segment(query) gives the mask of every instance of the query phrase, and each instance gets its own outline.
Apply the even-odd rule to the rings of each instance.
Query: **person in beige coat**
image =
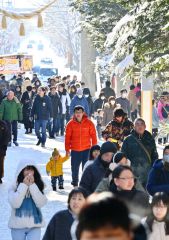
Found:
[[[114,113],[114,109],[118,106],[116,106],[116,101],[115,97],[111,96],[110,98],[109,96],[108,102],[104,104],[104,108],[103,111],[104,109],[103,120],[102,125],[105,126],[111,121],[112,121]]]
[[[134,91],[135,87],[136,86],[132,85],[130,86],[130,90],[128,94],[128,99],[130,103],[131,114],[131,118],[133,122],[134,122],[134,121],[137,117],[138,107],[137,103],[137,99],[136,95]]]
[[[28,77],[26,78],[25,79],[22,84],[22,93],[24,93],[27,89],[27,87],[32,85],[31,81]]]

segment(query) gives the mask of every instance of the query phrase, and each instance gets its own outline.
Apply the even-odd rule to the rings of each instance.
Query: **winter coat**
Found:
[[[112,121],[114,114],[114,109],[116,108],[108,103],[105,103],[104,108],[103,120],[102,125],[105,126],[111,121]]]
[[[97,112],[98,109],[103,109],[105,102],[106,104],[106,99],[102,100],[103,99],[99,98],[94,101],[93,109],[94,107],[94,112]]]
[[[152,128],[154,129],[155,128],[159,128],[159,118],[156,107],[153,107],[152,112]]]
[[[23,122],[25,122],[29,121],[29,118],[31,113],[31,109],[33,104],[33,100],[35,96],[35,93],[33,92],[30,93],[30,96],[28,91],[25,91],[22,96],[21,101],[22,105],[23,105],[22,109],[23,115]]]
[[[57,93],[55,95],[51,95],[49,92],[49,96],[51,100],[53,112],[53,117],[55,120],[58,116],[59,115],[63,114],[62,113],[62,104],[59,97]]]
[[[62,104],[62,114],[66,114],[67,109],[67,105],[69,108],[70,104],[70,101],[71,103],[70,97],[67,91],[66,90],[65,88],[63,92],[64,93],[58,92],[60,100]]]
[[[28,193],[29,192],[36,206],[39,210],[46,204],[47,200],[46,196],[39,190],[38,186],[34,183],[29,186],[28,186],[24,183],[17,184],[17,178],[21,171],[27,166],[31,166],[33,165],[38,170],[36,166],[33,161],[27,160],[22,160],[18,166],[16,173],[16,177],[15,182],[9,189],[8,194],[8,199],[9,203],[11,206],[12,210],[8,225],[10,229],[11,228],[14,228],[19,229],[26,228],[43,227],[46,225],[42,217],[42,222],[36,224],[34,221],[34,217],[32,216],[24,216],[24,215],[20,217],[16,215],[16,210],[21,207],[22,204]]]
[[[138,109],[137,100],[136,94],[135,94],[134,90],[130,90],[128,94],[128,99],[130,103],[130,108],[132,113],[133,112]]]
[[[89,110],[89,116],[91,117],[93,115],[94,111],[94,106],[93,108],[94,104],[92,98],[90,96],[86,98],[87,102],[88,102]]]
[[[0,106],[0,120],[6,120],[11,122],[12,121],[17,120],[21,121],[22,119],[22,109],[21,105],[16,97],[15,96],[13,100],[9,100],[6,98],[3,100]]]
[[[15,91],[15,96],[19,101],[20,102],[21,101],[22,93],[21,91]]]
[[[110,87],[106,87],[102,89],[101,88],[101,93],[102,91],[107,99],[111,96],[117,97],[116,96],[114,89],[113,89]]]
[[[48,120],[51,116],[52,118],[53,113],[52,110],[52,106],[51,101],[49,97],[45,95],[44,97],[40,97],[38,94],[35,98],[31,112],[31,116],[34,117],[35,115],[35,120]]]
[[[106,173],[108,169],[108,167],[105,167],[102,162],[100,155],[93,163],[86,168],[82,175],[81,181],[80,182],[80,186],[81,186],[87,190],[88,194],[92,194],[95,190],[100,182],[105,176]]]
[[[83,106],[84,108],[84,110],[88,117],[89,115],[89,107],[88,102],[85,97],[79,98],[76,94],[72,100],[71,101],[70,108],[69,112],[70,110],[70,116],[73,116],[74,112],[74,107],[78,105]]]
[[[71,237],[70,230],[71,232],[71,227],[73,223],[74,219],[72,213],[67,209],[68,210],[64,210],[60,211],[53,216],[48,225],[46,231],[42,240],[69,240],[73,239]]]
[[[110,186],[109,190],[118,198],[122,200],[127,203],[131,210],[131,212],[137,214],[138,216],[140,215],[143,217],[145,217],[149,208],[149,197],[147,193],[140,191],[134,188],[131,190],[118,190],[116,185],[114,183]]]
[[[64,175],[63,174],[63,163],[69,159],[69,157],[67,156],[63,157],[59,155],[59,158],[56,160],[51,157],[49,162],[47,163],[46,168],[46,172],[51,174],[49,175],[53,177],[58,176]]]
[[[130,103],[128,99],[126,98],[118,97],[120,98],[116,98],[116,104],[120,104],[121,107],[128,116],[129,118],[130,116]]]
[[[123,142],[124,138],[128,136],[131,132],[132,131],[134,126],[132,122],[126,117],[125,117],[122,122],[116,122],[118,121],[114,118],[111,122],[110,121],[104,130],[102,131],[102,135],[105,140],[109,139],[110,138],[114,140]]]
[[[169,235],[166,235],[165,230],[165,223],[164,221],[160,222],[159,222],[155,220],[154,220],[152,228],[152,232],[150,233],[149,240],[169,240]]]
[[[11,134],[8,128],[8,126],[6,122],[2,120],[0,120],[0,156],[5,156],[6,154],[7,147],[8,143],[10,140]]]
[[[97,144],[97,140],[96,131],[95,127],[92,121],[84,114],[84,115],[81,122],[80,123],[74,118],[68,122],[67,127],[66,125],[65,144],[65,150],[67,151],[71,150],[78,151],[82,151],[92,148],[90,147]]]
[[[154,162],[154,164],[149,173],[147,184],[147,191],[148,191],[150,195],[154,195],[157,192],[164,192],[168,194],[169,194],[169,171],[167,171],[164,167],[163,161],[162,160],[158,160]]]
[[[94,160],[88,160],[85,164],[83,168],[83,172],[84,172],[86,168],[94,162]]]
[[[169,104],[164,103],[161,101],[159,101],[158,104],[157,109],[158,115],[161,121],[164,120],[163,113],[163,108],[169,105]]]
[[[130,159],[132,168],[133,168],[134,174],[137,178],[138,176],[140,181],[144,187],[146,184],[149,171],[154,161],[158,159],[158,155],[155,142],[152,136],[149,132],[145,130],[145,131],[142,137],[141,137],[133,130],[131,134],[124,140],[121,151],[125,153],[126,154],[128,159]],[[139,141],[143,144],[149,154],[149,158],[148,156],[144,149],[140,146]]]

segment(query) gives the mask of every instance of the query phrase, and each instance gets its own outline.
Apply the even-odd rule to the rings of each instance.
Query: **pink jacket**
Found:
[[[166,107],[166,104],[161,102],[160,100],[158,103],[157,109],[158,115],[161,121],[162,120],[164,119],[162,115],[162,109],[165,105]]]

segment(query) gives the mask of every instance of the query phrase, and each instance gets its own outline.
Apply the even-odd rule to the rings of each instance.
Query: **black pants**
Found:
[[[56,177],[52,176],[51,179],[51,181],[52,187],[56,187],[57,183],[57,179],[58,181],[58,186],[63,186],[64,178],[63,180],[63,175],[59,175],[61,176],[54,176]]]
[[[17,140],[17,131],[18,133],[17,126],[17,121],[15,120],[11,122],[7,121],[7,125],[8,125],[9,132],[11,132],[11,136],[9,142],[11,142],[12,140],[12,134],[13,136],[13,141],[18,141]]]
[[[0,180],[4,175],[4,162],[5,156],[1,155],[3,156],[0,156]]]

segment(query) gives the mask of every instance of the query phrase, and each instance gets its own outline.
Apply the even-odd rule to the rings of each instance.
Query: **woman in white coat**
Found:
[[[18,166],[16,174],[16,179],[14,184],[10,187],[8,195],[8,199],[12,209],[11,215],[9,220],[9,224],[8,224],[11,229],[12,240],[40,240],[41,231],[41,227],[44,227],[44,222],[40,208],[41,208],[46,204],[47,200],[46,196],[44,194],[44,184],[41,178],[41,176],[37,168],[33,162],[29,160],[22,160]]]

